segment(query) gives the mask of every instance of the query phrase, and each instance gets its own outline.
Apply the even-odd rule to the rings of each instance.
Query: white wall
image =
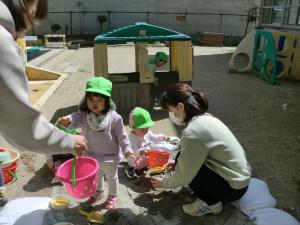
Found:
[[[72,34],[91,34],[96,35],[100,33],[100,29],[99,25],[96,21],[97,16],[101,14],[108,16],[108,13],[101,13],[100,11],[104,12],[111,11],[110,18],[110,23],[106,22],[103,26],[103,31],[107,31],[125,25],[140,21],[147,22],[147,13],[113,13],[116,12],[158,12],[178,13],[176,14],[156,14],[150,13],[148,16],[148,22],[157,25],[175,30],[179,32],[190,34],[196,34],[200,32],[222,32],[226,35],[239,36],[243,35],[246,23],[246,17],[238,16],[229,16],[223,15],[221,20],[221,15],[195,15],[187,14],[186,21],[176,21],[176,16],[185,14],[179,14],[185,12],[190,13],[231,14],[236,14],[247,15],[247,10],[256,5],[260,5],[261,0],[100,0],[63,0],[49,0],[49,11],[52,12],[80,12],[85,11],[98,12],[100,13],[72,13]],[[58,33],[66,33],[66,26],[68,26],[68,35],[71,31],[70,24],[70,13],[49,13],[48,19],[42,22],[39,27],[34,28],[34,34],[51,33],[50,25],[58,22],[62,27]]]

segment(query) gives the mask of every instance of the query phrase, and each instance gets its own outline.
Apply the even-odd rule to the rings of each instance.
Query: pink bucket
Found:
[[[96,159],[89,157],[80,157],[76,159],[75,164],[75,172],[76,184],[74,187],[72,184],[72,163],[73,159],[70,159],[63,163],[58,169],[56,173],[57,178],[62,181],[65,187],[67,192],[74,198],[81,199],[89,197],[95,193],[98,180],[98,175],[99,165]]]

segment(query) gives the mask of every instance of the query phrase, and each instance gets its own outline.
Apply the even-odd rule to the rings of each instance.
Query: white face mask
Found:
[[[183,118],[179,118],[174,115],[174,112],[169,112],[169,117],[171,121],[175,124],[179,126],[183,126],[184,125]]]

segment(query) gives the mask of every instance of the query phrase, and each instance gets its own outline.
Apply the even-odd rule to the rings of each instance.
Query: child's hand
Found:
[[[141,156],[144,155],[148,155],[148,151],[145,149],[143,149],[139,151],[139,153]]]
[[[125,156],[127,159],[130,158],[134,161],[136,160],[136,158],[133,153],[129,152],[128,151],[125,155]]]
[[[66,117],[62,117],[58,119],[57,124],[61,125],[65,127],[69,126],[71,123],[71,119],[69,117],[65,116]]]

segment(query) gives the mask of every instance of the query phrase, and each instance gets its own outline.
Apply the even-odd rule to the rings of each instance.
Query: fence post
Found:
[[[110,26],[111,26],[110,22],[111,18],[111,11],[108,11],[108,31],[112,30],[111,29]]]
[[[185,25],[184,31],[185,29],[185,34],[187,34],[187,29],[186,31],[187,27],[186,24],[187,26],[187,12],[185,12],[184,27]]]
[[[149,23],[149,11],[148,13],[147,11],[146,16],[147,23]]]
[[[222,31],[222,20],[223,16],[221,12],[220,16],[220,20],[219,33],[223,32]]]
[[[71,36],[73,34],[72,27],[72,11],[70,11],[70,17],[69,15],[70,23],[70,30]]]

